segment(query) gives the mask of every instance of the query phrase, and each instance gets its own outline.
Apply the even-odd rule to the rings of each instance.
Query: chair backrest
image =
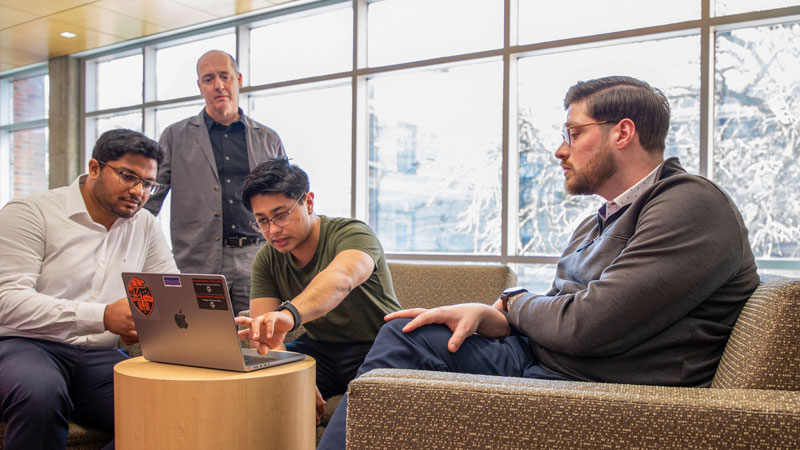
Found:
[[[495,302],[503,290],[516,284],[517,276],[508,266],[498,264],[478,265],[446,264],[422,264],[388,263],[398,301],[403,308],[428,308],[466,302],[476,302],[491,304]]]
[[[761,282],[756,290],[748,300],[735,325],[712,383],[712,388],[800,390],[800,280],[774,276],[762,275]]]

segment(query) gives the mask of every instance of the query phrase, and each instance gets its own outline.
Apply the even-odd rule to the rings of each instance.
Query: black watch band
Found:
[[[299,312],[295,306],[289,301],[285,301],[278,307],[276,311],[288,310],[292,314],[294,321],[293,328],[289,331],[293,331],[300,327],[301,323],[301,318]]]
[[[517,295],[528,292],[527,289],[520,287],[512,287],[504,290],[500,297],[502,302],[503,308],[507,313],[510,306],[509,301],[513,299]]]

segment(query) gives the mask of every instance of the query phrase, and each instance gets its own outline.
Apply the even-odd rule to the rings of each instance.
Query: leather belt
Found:
[[[223,239],[223,246],[229,248],[239,248],[253,244],[264,241],[262,239],[251,237],[227,237]]]

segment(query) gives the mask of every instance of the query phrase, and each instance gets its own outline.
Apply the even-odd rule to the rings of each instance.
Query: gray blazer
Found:
[[[172,192],[170,219],[171,239],[176,262],[181,272],[198,273],[220,273],[222,266],[222,195],[218,171],[202,110],[198,115],[175,123],[164,130],[159,141],[165,157],[159,168],[157,179],[164,187],[146,203],[145,208],[155,214],[159,212],[166,194],[171,188]],[[275,131],[242,114],[246,129],[246,141],[250,170],[269,158],[286,155],[283,144]]]

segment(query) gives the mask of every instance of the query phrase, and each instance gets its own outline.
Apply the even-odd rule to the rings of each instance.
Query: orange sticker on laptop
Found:
[[[149,288],[141,278],[132,277],[127,288],[131,301],[138,311],[142,313],[145,317],[149,317],[154,309],[154,297],[150,287]]]

